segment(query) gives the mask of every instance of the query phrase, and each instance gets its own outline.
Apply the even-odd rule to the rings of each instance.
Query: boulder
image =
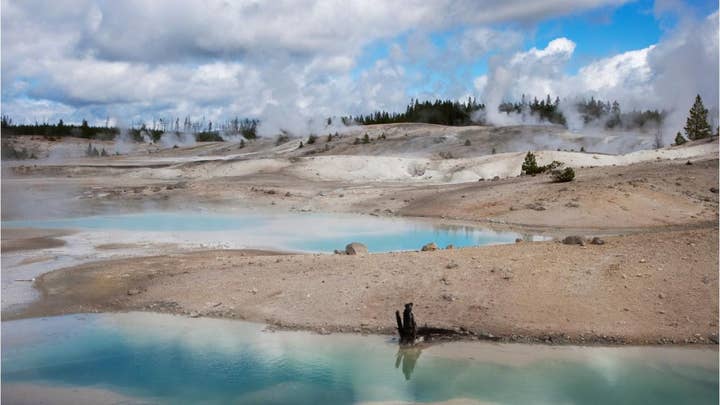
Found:
[[[562,243],[568,245],[577,245],[584,246],[585,244],[584,238],[580,236],[568,236],[562,240]]]
[[[369,253],[367,248],[364,244],[356,242],[355,242],[348,244],[345,249],[345,253],[348,255],[358,255],[365,254]]]
[[[605,244],[604,240],[598,237],[593,237],[590,243],[594,245],[603,245]]]
[[[437,245],[433,242],[432,242],[425,244],[421,249],[421,251],[435,251],[438,249]]]

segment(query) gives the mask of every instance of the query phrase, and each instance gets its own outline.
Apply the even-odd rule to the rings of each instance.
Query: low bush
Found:
[[[551,173],[555,182],[569,182],[573,180],[575,176],[574,170],[570,167],[566,167],[565,169],[559,170],[555,170]]]

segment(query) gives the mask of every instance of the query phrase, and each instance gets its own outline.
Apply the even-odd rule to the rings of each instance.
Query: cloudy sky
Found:
[[[88,121],[103,124],[107,117],[119,124],[187,116],[218,121],[235,116],[262,118],[268,132],[275,126],[300,126],[309,118],[365,113],[378,109],[400,110],[412,98],[466,98],[471,95],[491,105],[504,100],[519,99],[521,94],[567,98],[592,96],[619,100],[624,108],[659,108],[686,113],[696,93],[701,93],[710,106],[718,106],[718,14],[716,1],[528,0],[420,0],[386,1],[356,0],[291,1],[225,0],[46,0],[2,0],[2,110],[16,121]]]

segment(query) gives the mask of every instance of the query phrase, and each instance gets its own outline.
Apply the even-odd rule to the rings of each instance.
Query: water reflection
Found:
[[[586,404],[591,403],[718,404],[717,351],[680,348],[590,348],[487,344],[477,342],[451,343],[398,349],[397,342],[381,336],[338,335],[325,336],[304,332],[263,332],[264,325],[214,319],[191,318],[145,313],[93,314],[2,322],[2,392],[5,396],[9,383],[21,388],[29,385],[58,388],[68,392],[97,387],[122,395],[154,403],[195,403],[216,404],[235,403],[352,404],[362,402],[442,402],[460,398],[498,404]],[[40,390],[35,399],[26,399],[24,403],[54,403],[46,391]],[[91,390],[85,403],[101,403]],[[416,367],[423,350],[423,366]],[[396,367],[389,366],[394,354]],[[13,403],[4,396],[1,403]]]
[[[418,360],[422,351],[421,347],[413,346],[405,346],[399,348],[396,356],[395,367],[397,370],[402,364],[402,371],[407,381],[409,381],[412,374],[416,366]]]

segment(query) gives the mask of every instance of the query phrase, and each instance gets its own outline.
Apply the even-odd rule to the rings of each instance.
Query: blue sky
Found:
[[[187,116],[219,120],[237,115],[261,118],[266,122],[282,119],[299,125],[311,118],[333,115],[367,113],[377,109],[400,110],[412,98],[449,98],[510,99],[524,93],[542,98],[546,92],[563,97],[598,97],[618,99],[629,105],[645,103],[648,108],[664,108],[662,82],[687,82],[688,93],[706,91],[711,101],[716,101],[717,78],[699,84],[692,70],[717,72],[717,13],[716,1],[639,0],[551,0],[532,2],[524,0],[456,0],[379,2],[340,0],[226,4],[221,0],[173,0],[107,2],[98,0],[28,1],[2,0],[2,110],[19,121],[52,120],[104,122],[107,117],[118,123]],[[676,66],[685,54],[700,66]],[[693,48],[692,41],[714,43],[705,51]],[[685,71],[680,77],[662,77]]]

